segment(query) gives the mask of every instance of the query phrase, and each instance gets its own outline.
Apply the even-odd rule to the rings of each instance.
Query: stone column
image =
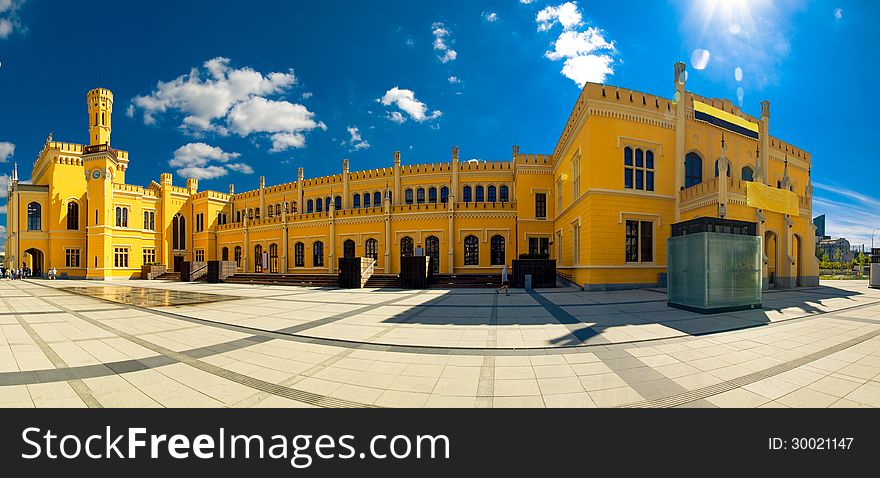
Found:
[[[349,170],[349,160],[344,158],[343,163],[343,172],[342,176],[343,182],[343,186],[342,209],[351,209],[351,202],[349,184],[350,175]],[[335,203],[335,198],[331,196],[331,203]]]
[[[259,186],[259,203],[261,214],[261,218],[269,217],[268,216],[265,206],[265,177],[261,175]]]
[[[770,146],[769,137],[770,103],[767,99],[761,102],[762,114],[760,125],[760,157],[762,177],[760,180],[765,184],[770,185],[771,178],[769,176],[769,156]]]
[[[400,152],[395,150],[394,155],[394,180],[393,201],[393,205],[397,205],[401,204],[401,190],[400,171],[401,165]]]
[[[297,192],[297,203],[298,213],[302,214],[305,210],[305,206],[303,200],[304,195],[303,188],[304,168],[300,167],[298,169]]]
[[[675,95],[675,149],[674,153],[675,175],[675,222],[681,221],[680,198],[681,191],[685,186],[685,137],[687,104],[686,83],[686,65],[682,62],[675,63],[675,75],[674,79],[676,92]]]
[[[385,235],[384,233],[385,257],[384,261],[385,267],[385,273],[388,274],[392,273],[391,256],[391,247],[392,243],[391,230],[391,202],[386,196],[384,199],[384,221],[385,229],[384,227]]]

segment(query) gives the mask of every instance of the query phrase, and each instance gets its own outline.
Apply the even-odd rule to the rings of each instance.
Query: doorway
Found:
[[[173,268],[172,272],[180,272],[182,265],[184,261],[184,257],[179,255],[177,255],[173,257]]]

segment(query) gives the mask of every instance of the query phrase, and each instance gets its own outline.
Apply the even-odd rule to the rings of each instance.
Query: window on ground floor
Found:
[[[643,262],[653,262],[653,222],[649,221],[642,221],[628,220],[626,223],[626,236],[625,240],[626,254],[626,262],[632,263]]]
[[[549,255],[549,238],[545,237],[530,237],[529,240],[529,255]]]
[[[65,248],[65,263],[66,267],[71,268],[76,268],[80,267],[80,256],[81,252],[80,249],[74,248]]]
[[[155,248],[145,248],[142,250],[143,260],[143,264],[147,265],[148,264],[152,264],[156,263],[156,252]]]
[[[114,249],[114,268],[129,268],[129,249],[124,247],[118,247]]]

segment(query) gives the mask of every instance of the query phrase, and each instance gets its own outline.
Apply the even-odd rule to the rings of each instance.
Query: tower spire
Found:
[[[13,168],[12,172],[11,181],[16,182],[18,181],[18,173],[17,162],[13,162]]]

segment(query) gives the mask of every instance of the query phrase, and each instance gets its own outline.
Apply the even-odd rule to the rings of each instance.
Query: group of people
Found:
[[[31,271],[28,267],[18,268],[12,268],[8,269],[4,266],[0,266],[0,278],[14,280],[21,280],[27,278],[31,276]]]

